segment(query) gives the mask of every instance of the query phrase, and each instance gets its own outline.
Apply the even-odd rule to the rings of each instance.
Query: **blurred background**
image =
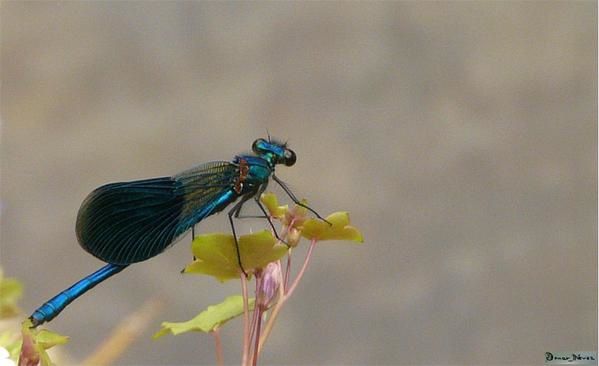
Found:
[[[237,153],[249,151],[253,141],[267,132],[289,143],[299,157],[296,166],[278,168],[278,175],[322,214],[345,209],[365,236],[365,245],[327,243],[318,247],[305,278],[280,318],[261,361],[266,364],[541,364],[546,351],[597,350],[597,6],[595,2],[256,2],[1,2],[1,263],[6,275],[21,279],[27,287],[22,306],[29,313],[41,303],[103,264],[79,248],[74,231],[78,206],[90,191],[103,183],[170,175],[210,160],[229,160]],[[180,321],[240,290],[237,281],[221,285],[209,277],[183,276],[178,272],[191,260],[188,237],[162,255],[131,267],[82,297],[50,324],[51,329],[73,337],[65,348],[76,361],[88,355],[109,332],[148,298],[158,297],[167,305],[151,326],[118,362],[123,365],[181,365],[214,363],[213,339],[197,333],[153,341],[150,337],[163,320]],[[233,321],[223,331],[226,363],[239,363],[241,321]],[[228,220],[219,214],[197,226],[200,232],[228,231]],[[242,231],[263,229],[265,221],[243,222]]]

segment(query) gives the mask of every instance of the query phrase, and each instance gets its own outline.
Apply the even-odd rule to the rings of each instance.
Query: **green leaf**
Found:
[[[54,365],[46,351],[47,350],[57,345],[67,344],[69,337],[58,334],[45,329],[39,331],[36,337],[36,343],[41,357],[40,358],[42,366],[49,366]]]
[[[170,333],[176,335],[192,331],[205,332],[210,332],[226,323],[228,321],[243,314],[243,297],[238,295],[228,297],[222,302],[218,304],[210,306],[191,320],[184,322],[163,322],[161,330],[154,334],[153,338],[156,339]],[[249,306],[249,311],[253,309],[255,301],[252,297],[248,302]]]
[[[274,193],[268,193],[262,194],[260,199],[272,217],[280,219],[283,218],[288,210],[288,205],[282,205],[284,206],[279,205],[278,199]]]
[[[0,319],[10,317],[19,314],[20,310],[17,305],[18,300],[21,298],[23,291],[23,287],[21,283],[15,279],[11,278],[0,278]]]
[[[22,340],[21,339],[21,335],[15,331],[11,330],[4,330],[0,335],[0,347],[5,349],[9,352],[9,356],[11,360],[18,361],[18,356],[20,352]]]
[[[192,245],[192,251],[196,260],[184,268],[184,273],[195,273],[204,274],[216,277],[221,282],[231,279],[239,278],[241,272],[239,267],[237,253],[233,236],[229,234],[216,233],[197,236]],[[277,243],[277,241],[269,231],[264,230],[259,232],[239,237],[239,246],[241,258],[244,269],[247,273],[253,273],[257,269],[261,269],[271,262],[279,259],[287,253],[287,246]]]
[[[324,240],[348,240],[363,243],[363,237],[360,231],[354,227],[350,225],[349,214],[346,212],[336,212],[326,217],[328,223],[318,219],[311,219],[304,222],[301,235],[308,239],[321,241]]]
[[[68,336],[64,336],[46,329],[41,329],[37,335],[36,340],[37,344],[41,346],[44,350],[49,349],[57,345],[60,345],[68,343],[69,338]]]
[[[67,343],[70,338],[45,329],[40,330],[31,328],[32,324],[29,319],[23,322],[22,324],[23,346],[21,350],[20,359],[30,361],[34,364],[35,360],[39,360],[42,366],[52,366],[53,364],[47,352],[47,350],[55,346]],[[29,364],[26,361],[25,364]]]

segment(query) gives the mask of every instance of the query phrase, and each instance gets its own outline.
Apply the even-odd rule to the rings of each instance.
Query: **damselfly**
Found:
[[[268,220],[268,214],[259,199],[271,179],[278,183],[295,203],[306,208],[324,221],[319,214],[299,201],[286,185],[274,174],[276,165],[292,166],[296,161],[296,154],[284,144],[270,139],[256,139],[252,146],[253,155],[238,155],[231,161],[219,161],[207,163],[173,176],[107,184],[94,190],[83,202],[77,216],[76,231],[79,244],[88,252],[108,264],[74,284],[51,299],[34,311],[30,318],[34,327],[53,319],[69,304],[88,290],[134,263],[143,261],[158,255],[205,218],[221,211],[234,202],[239,201],[227,212],[236,245],[240,270],[244,272],[239,251],[233,218],[239,218],[242,205],[252,198]],[[269,222],[276,235],[273,225],[269,218]]]

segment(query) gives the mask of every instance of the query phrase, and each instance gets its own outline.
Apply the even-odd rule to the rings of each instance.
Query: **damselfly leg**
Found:
[[[272,178],[276,181],[292,200],[295,204],[304,208],[313,213],[316,217],[330,225],[332,225],[329,221],[322,217],[320,214],[310,207],[302,203],[291,191],[286,184],[275,175],[273,173]]]

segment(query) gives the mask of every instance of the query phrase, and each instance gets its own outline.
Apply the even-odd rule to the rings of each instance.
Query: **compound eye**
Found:
[[[263,145],[266,141],[264,139],[260,138],[260,139],[255,140],[252,145],[252,151],[257,154],[258,154],[263,150],[261,149],[260,149],[259,145]]]
[[[287,166],[291,166],[295,164],[296,160],[296,155],[292,150],[288,149],[286,149],[284,155],[285,160],[284,164]]]

